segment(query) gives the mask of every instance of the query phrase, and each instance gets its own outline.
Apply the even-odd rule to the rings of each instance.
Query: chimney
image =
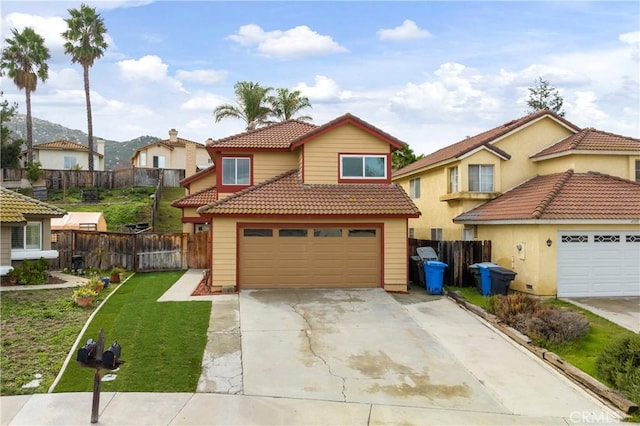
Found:
[[[178,132],[177,130],[172,128],[173,129],[169,130],[169,142],[177,142],[177,138]]]
[[[103,155],[104,155],[105,151],[105,142],[103,139],[99,138],[97,140],[97,153]]]
[[[196,163],[196,144],[193,142],[185,142],[185,178],[190,176],[196,173],[197,166]]]

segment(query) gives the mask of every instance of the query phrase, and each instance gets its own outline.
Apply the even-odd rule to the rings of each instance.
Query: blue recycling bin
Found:
[[[480,277],[480,285],[478,289],[483,296],[487,296],[491,294],[492,290],[492,282],[490,269],[500,266],[496,264],[491,262],[483,262],[481,263],[474,264],[478,269]]]
[[[425,278],[426,282],[426,291],[430,294],[436,294],[440,295],[443,294],[443,277],[445,268],[448,266],[447,264],[439,261],[427,261],[424,265]]]

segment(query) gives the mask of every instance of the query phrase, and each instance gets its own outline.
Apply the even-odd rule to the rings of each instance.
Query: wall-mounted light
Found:
[[[546,245],[549,247],[551,247],[552,243],[552,241],[549,237],[546,242]]]
[[[516,247],[517,250],[520,251],[521,251],[523,247],[522,244],[517,244]]]

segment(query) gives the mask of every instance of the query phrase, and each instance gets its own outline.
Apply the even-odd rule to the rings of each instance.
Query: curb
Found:
[[[485,320],[495,327],[521,346],[525,348],[561,373],[566,377],[589,391],[605,403],[612,405],[619,410],[626,414],[632,414],[638,412],[639,406],[619,393],[611,389],[591,376],[583,372],[554,353],[545,349],[532,344],[530,338],[504,323],[495,316],[485,311],[481,308],[470,303],[457,293],[448,291],[446,296],[455,301],[460,306]]]

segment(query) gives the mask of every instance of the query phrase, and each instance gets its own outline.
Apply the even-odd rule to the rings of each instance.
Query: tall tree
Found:
[[[21,149],[20,147],[23,141],[22,139],[12,139],[11,131],[7,125],[15,115],[17,108],[17,103],[10,105],[6,99],[0,103],[0,130],[1,134],[0,157],[1,168],[12,168],[19,167],[19,156]],[[4,93],[0,92],[0,97],[2,97]]]
[[[529,96],[527,102],[529,108],[528,112],[533,112],[544,109],[548,109],[554,112],[560,116],[564,117],[565,113],[563,106],[564,99],[556,88],[552,86],[549,81],[539,77],[536,81],[535,86],[528,89],[529,91]]]
[[[398,170],[424,157],[423,153],[417,156],[407,143],[402,148],[393,152],[392,157],[392,166],[393,170]]]
[[[92,67],[95,61],[103,56],[105,51],[108,46],[104,37],[107,31],[102,18],[96,12],[95,8],[82,4],[80,9],[69,9],[68,11],[71,17],[65,20],[69,29],[61,34],[68,41],[64,44],[65,54],[70,54],[72,63],[79,63],[83,68],[85,97],[86,102],[88,137],[88,148],[89,152],[88,167],[90,171],[94,171],[94,150],[93,129],[90,94],[89,75],[89,68]]]
[[[278,121],[286,121],[294,118],[303,121],[311,121],[312,117],[306,115],[297,117],[293,116],[306,108],[311,108],[311,104],[308,98],[304,96],[301,96],[301,92],[298,90],[291,91],[285,88],[276,88],[276,96],[268,96],[267,101],[272,112],[271,115],[275,117]]]
[[[47,61],[50,57],[49,49],[45,46],[44,39],[30,27],[25,27],[21,33],[15,27],[11,31],[13,37],[5,39],[6,46],[3,50],[0,65],[1,75],[7,74],[13,81],[19,90],[25,90],[26,100],[27,159],[28,163],[33,163],[33,138],[31,104],[31,93],[36,90],[38,79],[43,82],[48,79],[48,66]]]
[[[262,125],[266,124],[269,116],[272,112],[267,103],[268,93],[273,89],[269,87],[262,87],[259,83],[243,81],[237,82],[234,86],[234,92],[236,96],[236,105],[226,104],[221,105],[215,108],[213,113],[216,123],[226,118],[235,118],[243,120],[246,124],[246,130],[253,130]]]

